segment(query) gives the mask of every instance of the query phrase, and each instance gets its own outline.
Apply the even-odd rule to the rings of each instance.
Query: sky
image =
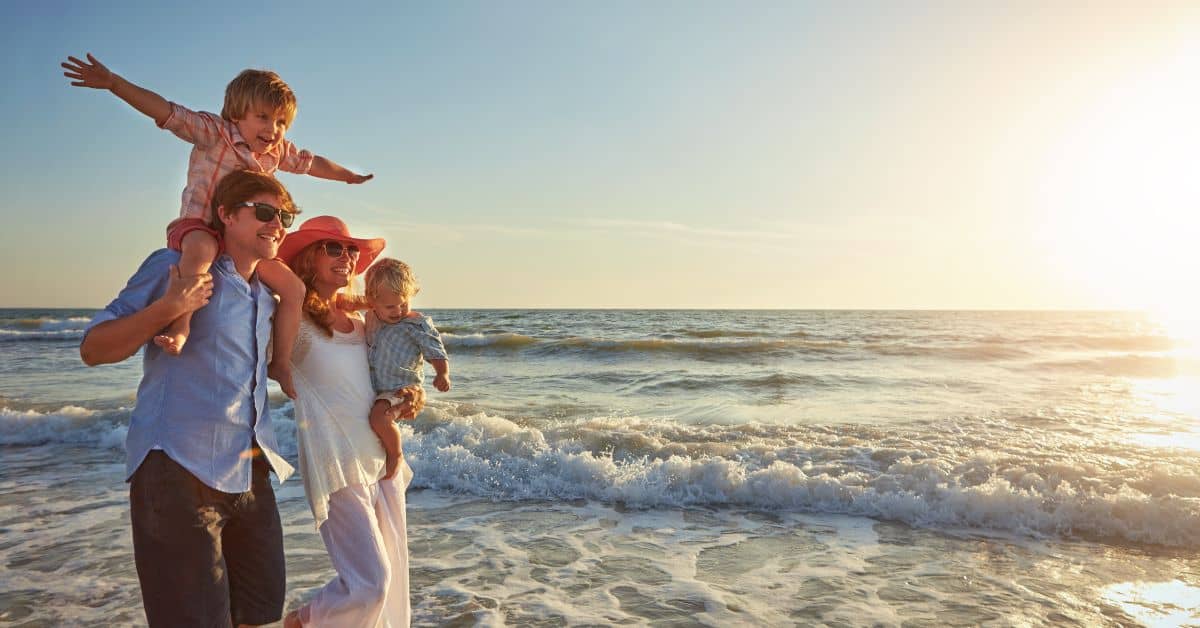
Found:
[[[1199,312],[1200,175],[1200,4],[1149,2],[591,2],[311,3],[285,3],[0,3],[1,90],[0,213],[7,228],[0,232],[0,307],[100,307],[112,298],[149,252],[164,245],[164,226],[177,215],[190,147],[107,92],[70,87],[58,64],[89,51],[122,77],[193,109],[219,112],[226,83],[246,67],[275,69],[298,94],[298,114],[287,135],[295,144],[376,178],[357,186],[280,173],[306,217],[330,213],[343,218],[357,235],[386,237],[386,254],[410,262],[422,282],[418,308],[612,308],[1144,309]]]

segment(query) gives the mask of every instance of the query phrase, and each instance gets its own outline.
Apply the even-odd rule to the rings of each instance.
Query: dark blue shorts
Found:
[[[267,624],[281,619],[285,592],[285,572],[281,525],[266,460],[259,454],[253,462],[251,491],[243,493],[224,493],[207,486],[160,450],[151,451],[130,479],[131,519],[135,559],[147,619],[151,627],[226,627],[239,624]]]

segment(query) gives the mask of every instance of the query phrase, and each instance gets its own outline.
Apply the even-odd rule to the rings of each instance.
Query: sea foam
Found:
[[[933,432],[883,438],[867,429],[851,434],[783,426],[697,426],[632,417],[535,426],[484,413],[459,417],[447,408],[433,408],[405,434],[406,455],[416,471],[416,485],[504,500],[590,499],[640,508],[691,506],[726,507],[863,515],[926,527],[960,527],[999,530],[1036,536],[1073,536],[1192,548],[1200,547],[1200,499],[1195,494],[1198,478],[1182,457],[1132,466],[1106,457],[1036,455],[1038,439],[1007,444],[1010,451],[1027,450],[1028,458],[1002,456],[968,445],[972,438]]]
[[[64,318],[44,317],[37,318],[27,318],[0,320],[0,342],[74,340],[80,340],[83,336],[83,332],[90,319],[85,317],[68,317]]]
[[[1150,450],[1113,441],[1097,447],[1094,434],[1069,435],[1026,427],[1022,432],[999,420],[973,417],[954,424],[879,428],[861,425],[695,424],[663,418],[607,416],[570,420],[521,419],[435,401],[417,421],[402,423],[406,456],[416,472],[414,485],[505,501],[583,499],[641,509],[684,507],[738,508],[866,516],[924,527],[994,530],[1034,536],[1080,537],[1121,543],[1200,548],[1200,483],[1190,451],[1165,449]],[[0,445],[73,444],[120,450],[127,427],[128,408],[101,410],[68,405],[52,409],[0,408]],[[284,402],[271,410],[283,455],[296,460],[296,437],[290,402]]]
[[[123,448],[128,421],[128,408],[105,411],[96,410],[67,404],[54,410],[41,411],[30,409],[15,409],[0,406],[0,445],[39,445],[51,443],[63,443],[85,445],[94,445],[100,448]]]

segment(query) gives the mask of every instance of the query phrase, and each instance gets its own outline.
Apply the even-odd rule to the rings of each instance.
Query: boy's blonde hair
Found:
[[[384,258],[377,260],[365,273],[365,291],[368,298],[375,299],[386,289],[392,293],[410,298],[419,292],[420,286],[410,266],[402,261],[392,258]]]
[[[253,105],[257,104],[271,107],[272,111],[283,111],[289,127],[294,119],[297,109],[297,102],[293,91],[274,71],[247,69],[237,75],[227,86],[221,117],[226,120],[233,121],[243,119]]]

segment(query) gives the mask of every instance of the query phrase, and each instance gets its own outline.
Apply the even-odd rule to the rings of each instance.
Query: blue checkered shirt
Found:
[[[391,392],[408,385],[422,384],[424,380],[424,360],[448,358],[441,336],[430,318],[423,315],[404,319],[397,323],[382,322],[373,312],[368,312],[366,318],[366,332],[369,349],[368,355],[372,385],[377,393]]]

